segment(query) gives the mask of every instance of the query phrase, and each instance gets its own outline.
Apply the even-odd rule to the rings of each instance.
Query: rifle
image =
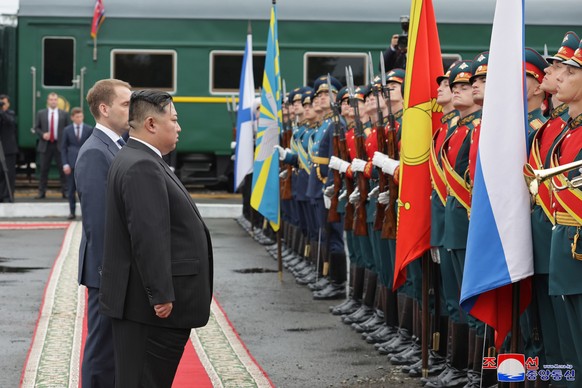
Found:
[[[344,230],[349,231],[353,231],[354,217],[354,205],[348,201],[346,205],[344,217]],[[346,141],[346,132],[343,127],[341,132],[338,143],[339,147],[339,152],[341,160],[349,161],[350,159]],[[354,184],[353,179],[349,177],[345,173],[344,180],[346,188],[346,193],[348,198],[353,193],[354,189]]]
[[[333,156],[340,157],[339,146],[339,139],[340,125],[339,112],[333,96],[330,76],[329,72],[327,76],[328,92],[330,101],[330,105],[333,113],[333,136],[332,140]],[[340,173],[336,170],[333,170],[333,182],[334,192],[331,198],[331,204],[328,213],[328,223],[341,222],[341,217],[337,210],[339,201],[338,197],[342,187],[342,181]]]
[[[284,107],[287,111],[287,120],[283,120],[282,147],[285,148],[290,148],[290,144],[292,133],[290,124],[289,109],[289,104],[288,99],[286,96],[286,87],[285,80],[283,80],[283,99]],[[282,179],[280,191],[281,191],[281,200],[288,200],[292,199],[292,192],[291,188],[292,178],[292,166],[288,164],[283,167],[286,171],[286,175]]]
[[[389,128],[386,141],[387,142],[386,153],[391,159],[398,160],[399,156],[397,140],[397,131],[395,125],[395,119],[391,108],[390,91],[386,86],[386,76],[382,52],[380,56],[381,72],[382,92],[387,103],[388,109],[388,118]],[[388,179],[389,197],[389,202],[386,206],[385,211],[385,216],[382,228],[381,238],[396,239],[397,223],[396,203],[398,196],[398,186],[393,179]]]
[[[373,94],[376,100],[377,120],[374,124],[376,131],[378,151],[384,154],[387,154],[383,112],[380,106],[379,97],[379,91],[371,80]],[[375,230],[382,230],[384,222],[386,206],[377,201],[376,206],[376,213],[373,228]],[[378,168],[379,180],[379,191],[382,193],[388,190],[388,177],[382,172],[381,168]],[[369,70],[372,75],[373,73],[373,63],[371,54],[369,51]]]
[[[363,127],[360,118],[358,104],[354,94],[355,89],[353,81],[353,75],[351,67],[347,67],[346,70],[346,78],[348,85],[350,106],[354,109],[356,126],[355,131],[355,142],[357,158],[359,159],[366,160],[367,158],[364,141],[365,136]],[[358,175],[358,189],[360,193],[360,199],[355,208],[355,213],[353,229],[356,236],[368,236],[367,225],[367,217],[365,205],[368,194],[368,184],[363,172]]]

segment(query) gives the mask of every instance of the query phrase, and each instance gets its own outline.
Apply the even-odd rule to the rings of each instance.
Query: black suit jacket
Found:
[[[47,147],[47,141],[42,138],[42,135],[47,132],[49,132],[49,124],[48,109],[41,109],[37,114],[36,121],[34,129],[39,138],[37,146],[37,152],[45,152]],[[59,150],[62,143],[63,135],[64,128],[72,123],[68,113],[64,110],[58,109],[58,123],[56,123],[57,135],[57,147]]]
[[[130,320],[156,326],[176,328],[189,328],[200,327],[208,323],[213,283],[213,261],[210,234],[188,192],[163,160],[153,150],[131,138],[116,156],[109,171],[108,181],[104,255],[100,293],[100,312],[113,318]],[[169,318],[161,319],[155,315],[153,305],[173,302],[173,309]]]
[[[79,139],[77,139],[75,131],[74,124],[71,124],[64,128],[63,134],[63,138],[61,141],[61,155],[62,165],[68,165],[74,169],[80,148],[90,136],[94,128],[84,123],[81,126],[81,134]]]
[[[14,111],[9,110],[5,111],[0,111],[0,139],[5,155],[18,154],[17,136],[17,132],[16,119]]]

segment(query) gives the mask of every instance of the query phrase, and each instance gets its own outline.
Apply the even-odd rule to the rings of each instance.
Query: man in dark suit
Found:
[[[75,219],[76,195],[76,184],[74,174],[76,160],[81,147],[89,137],[94,129],[83,122],[84,118],[83,112],[81,108],[76,107],[71,110],[71,118],[74,123],[64,128],[64,130],[61,150],[63,167],[63,171],[68,179],[68,196],[70,208],[70,213],[67,218],[71,220]]]
[[[116,368],[116,385],[120,387],[171,387],[176,370],[192,328],[204,326],[209,318],[213,279],[213,261],[210,235],[190,195],[161,157],[175,149],[180,129],[171,96],[164,92],[146,90],[132,93],[129,115],[130,137],[127,144],[117,155],[110,169],[108,181],[105,244],[100,300],[101,312],[112,318]]]
[[[13,201],[13,197],[15,186],[16,163],[16,159],[18,152],[16,119],[14,111],[10,109],[10,101],[7,95],[2,94],[0,97],[0,140],[4,154],[7,171],[7,174],[0,170],[0,202],[9,202]],[[9,177],[7,182],[6,175]]]
[[[74,174],[82,211],[83,231],[79,255],[79,283],[86,286],[88,290],[88,331],[82,365],[82,378],[83,388],[94,387],[114,387],[115,378],[112,328],[110,319],[106,316],[99,314],[99,289],[101,282],[100,274],[102,266],[104,241],[107,180],[108,170],[115,156],[121,147],[120,138],[129,128],[128,120],[129,104],[131,93],[129,84],[120,80],[107,79],[98,81],[88,92],[87,101],[96,124],[91,135],[81,148],[75,166]]]
[[[47,108],[39,111],[36,118],[35,131],[39,138],[36,151],[40,153],[41,170],[40,174],[39,191],[36,199],[45,199],[48,177],[51,163],[53,159],[55,160],[60,174],[62,197],[66,199],[66,176],[62,170],[61,153],[60,155],[63,132],[64,128],[72,122],[67,112],[58,108],[58,95],[54,92],[48,94],[47,101]]]

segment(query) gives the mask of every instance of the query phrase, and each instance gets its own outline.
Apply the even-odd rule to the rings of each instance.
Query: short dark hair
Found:
[[[160,91],[147,89],[133,92],[131,96],[129,108],[129,123],[131,128],[136,129],[135,125],[142,122],[150,115],[164,113],[166,107],[173,101],[172,97],[169,93]]]
[[[83,110],[79,107],[75,107],[71,109],[71,111],[70,115],[73,116],[80,113],[83,113]]]
[[[6,94],[0,94],[0,100],[1,100],[5,99],[9,101],[10,100],[8,95]]]

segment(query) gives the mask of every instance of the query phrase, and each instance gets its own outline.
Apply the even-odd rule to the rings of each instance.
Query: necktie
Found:
[[[78,142],[80,139],[80,127],[77,125],[75,125],[75,132]]]
[[[126,143],[123,139],[124,138],[119,138],[117,141],[117,143],[122,147],[127,144]]]
[[[55,138],[54,133],[54,111],[51,111],[50,123],[49,130],[49,140],[51,143],[54,142]]]

